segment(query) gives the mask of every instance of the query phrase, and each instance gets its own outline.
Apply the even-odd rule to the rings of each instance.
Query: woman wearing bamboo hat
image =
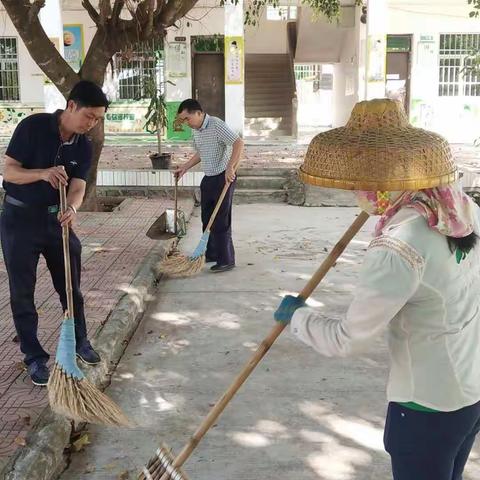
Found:
[[[304,181],[320,186],[355,190],[360,207],[371,215],[379,215],[373,239],[366,254],[354,299],[343,320],[332,320],[307,307],[301,297],[286,296],[275,314],[276,321],[291,324],[291,331],[301,340],[325,356],[345,356],[360,350],[387,328],[391,363],[387,394],[389,400],[384,437],[385,448],[391,457],[394,480],[460,480],[480,425],[480,208],[461,190],[449,147],[443,137],[410,126],[404,113],[395,102],[384,99],[357,104],[347,126],[320,134],[312,141],[300,174]]]

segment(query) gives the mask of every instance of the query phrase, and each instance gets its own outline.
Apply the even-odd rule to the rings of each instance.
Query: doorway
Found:
[[[387,35],[387,42],[386,77],[386,97],[399,100],[403,103],[407,116],[409,115],[410,103],[410,82],[411,60],[411,47],[412,35]]]
[[[201,105],[205,112],[218,118],[225,119],[225,90],[224,67],[224,57],[223,53],[213,53],[194,53],[192,64],[192,90],[192,95]]]

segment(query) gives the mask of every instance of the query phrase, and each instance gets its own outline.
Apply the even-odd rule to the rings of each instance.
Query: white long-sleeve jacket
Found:
[[[387,223],[382,235],[371,242],[360,274],[355,296],[343,320],[328,319],[308,307],[297,310],[292,318],[291,331],[301,340],[325,356],[346,356],[362,348],[387,327],[391,364],[387,395],[389,401],[406,402],[411,401],[441,411],[453,411],[480,401],[480,241],[459,265],[450,251],[445,237],[429,228],[424,218],[411,208],[403,208]],[[478,220],[474,230],[479,234],[480,209],[476,208]]]

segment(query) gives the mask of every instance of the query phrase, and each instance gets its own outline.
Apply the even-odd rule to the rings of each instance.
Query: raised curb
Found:
[[[165,241],[159,241],[140,265],[131,283],[125,287],[125,293],[110,314],[105,324],[96,331],[92,339],[92,343],[103,359],[102,364],[96,367],[82,368],[89,380],[102,388],[110,383],[110,374],[114,369],[140,322],[147,302],[153,298],[153,292],[158,282],[155,265],[164,254],[172,248],[176,239]],[[18,450],[8,461],[0,473],[0,480],[52,480],[57,478],[65,468],[67,463],[64,451],[69,445],[72,428],[71,422],[51,411],[50,407],[46,407],[26,437],[26,446]],[[188,221],[192,213],[194,205],[192,198],[182,202],[182,208]]]

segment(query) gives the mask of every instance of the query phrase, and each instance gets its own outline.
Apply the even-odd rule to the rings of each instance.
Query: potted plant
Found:
[[[172,153],[168,153],[162,152],[162,136],[164,129],[167,125],[167,115],[164,91],[164,82],[161,81],[159,69],[157,67],[157,73],[155,77],[145,77],[143,83],[145,96],[151,99],[145,117],[146,121],[144,127],[148,133],[157,134],[157,152],[149,155],[151,160],[153,169],[170,169],[171,163]],[[156,56],[159,55],[160,52],[156,52]],[[160,63],[157,60],[157,65]]]

